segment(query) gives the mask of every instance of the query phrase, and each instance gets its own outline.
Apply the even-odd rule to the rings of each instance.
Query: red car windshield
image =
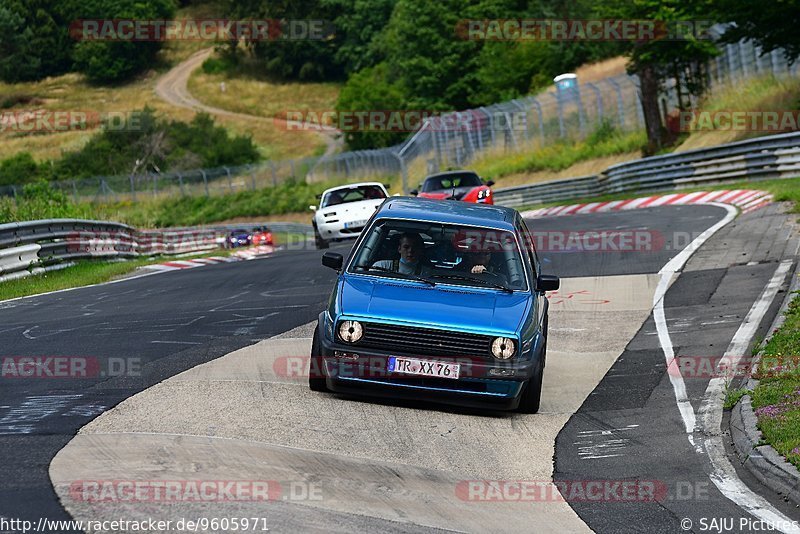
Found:
[[[484,184],[479,177],[473,173],[465,173],[463,174],[450,174],[442,176],[436,176],[427,178],[424,182],[421,189],[422,192],[432,192],[454,188],[467,187],[476,187]]]

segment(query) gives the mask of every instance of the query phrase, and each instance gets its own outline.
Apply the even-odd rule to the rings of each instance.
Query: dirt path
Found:
[[[203,62],[213,53],[213,48],[208,48],[194,53],[187,59],[174,67],[160,78],[157,82],[155,89],[156,94],[162,99],[174,106],[190,109],[196,111],[203,111],[213,115],[242,119],[264,123],[269,123],[270,127],[274,127],[274,123],[276,119],[233,112],[227,110],[206,105],[193,97],[188,89],[188,80],[194,70],[200,67]],[[343,137],[330,133],[319,132],[320,137],[326,143],[326,150],[323,156],[329,156],[338,150],[343,145]]]

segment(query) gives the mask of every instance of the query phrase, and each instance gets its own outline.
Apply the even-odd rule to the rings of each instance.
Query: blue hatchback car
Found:
[[[309,383],[311,390],[425,400],[465,406],[484,407],[534,413],[539,409],[547,342],[548,302],[544,292],[559,289],[559,278],[542,274],[531,234],[517,210],[495,206],[403,197],[388,198],[369,220],[346,261],[341,254],[326,251],[321,262],[339,273],[326,310],[321,313],[313,338]]]

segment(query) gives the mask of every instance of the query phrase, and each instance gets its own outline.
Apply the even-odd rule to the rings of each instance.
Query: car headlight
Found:
[[[494,339],[492,346],[492,352],[493,356],[499,359],[510,359],[515,353],[515,343],[511,338],[499,337]]]
[[[339,337],[344,341],[350,343],[354,343],[360,340],[363,335],[363,326],[357,321],[342,321],[339,326]]]

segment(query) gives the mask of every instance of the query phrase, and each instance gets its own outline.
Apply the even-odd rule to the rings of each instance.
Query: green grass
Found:
[[[760,381],[752,394],[753,404],[764,441],[770,445],[796,467],[800,467],[800,295],[796,295],[785,313],[785,322],[764,345],[762,357],[755,377]]]
[[[211,256],[228,255],[230,251],[224,250],[188,255],[151,257],[117,261],[79,260],[75,265],[61,269],[32,275],[24,278],[0,282],[0,301],[14,298],[91,285],[107,282],[132,272],[142,266],[160,263],[177,259],[199,258]]]
[[[608,123],[603,123],[583,141],[565,141],[546,146],[508,154],[490,153],[470,164],[470,168],[474,169],[482,176],[496,180],[504,176],[518,173],[542,171],[561,171],[579,162],[596,158],[640,151],[646,143],[646,136],[643,132],[621,133]]]
[[[752,393],[750,389],[744,388],[730,388],[726,390],[725,398],[723,406],[724,409],[729,410],[733,408],[739,401],[743,397],[748,394]]]

